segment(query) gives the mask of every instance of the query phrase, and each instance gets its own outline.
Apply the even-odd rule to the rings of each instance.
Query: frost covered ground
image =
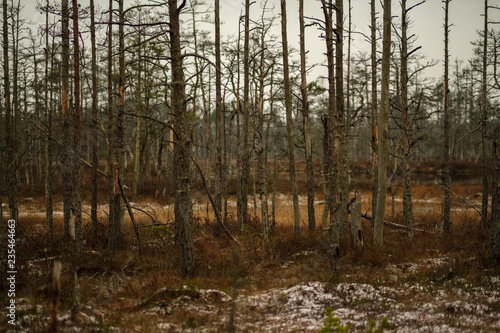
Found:
[[[117,274],[108,280],[108,285],[95,285],[96,295],[83,304],[81,313],[75,318],[71,318],[69,311],[61,311],[59,318],[60,332],[227,332],[232,310],[234,314],[234,326],[236,332],[316,332],[325,325],[325,312],[328,307],[332,309],[332,317],[338,317],[341,321],[336,325],[344,327],[350,326],[349,332],[368,332],[371,324],[376,326],[386,317],[390,325],[386,332],[500,332],[500,277],[488,273],[473,282],[468,281],[454,271],[449,258],[439,258],[398,265],[388,265],[385,269],[387,278],[371,283],[332,283],[313,282],[299,283],[289,287],[253,292],[241,289],[234,303],[231,296],[232,291],[209,290],[184,287],[177,289],[161,288],[152,292],[141,300],[126,298],[116,301],[121,289],[131,288],[126,274]],[[18,332],[39,332],[46,331],[47,309],[22,298],[18,303]],[[116,311],[122,311],[123,322],[108,321],[109,318],[116,318]]]

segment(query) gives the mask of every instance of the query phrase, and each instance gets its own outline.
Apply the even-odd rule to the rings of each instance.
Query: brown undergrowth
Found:
[[[197,270],[194,279],[180,277],[177,250],[175,246],[173,225],[167,221],[160,225],[151,226],[151,217],[138,213],[143,247],[140,252],[131,225],[127,224],[122,235],[122,245],[111,255],[107,248],[105,215],[100,215],[99,238],[97,244],[91,244],[89,218],[84,219],[85,252],[82,258],[75,258],[73,241],[63,241],[62,214],[55,217],[55,235],[53,241],[47,237],[44,214],[23,213],[23,208],[43,211],[43,200],[23,204],[17,230],[18,275],[16,297],[26,299],[28,303],[40,305],[37,324],[29,324],[33,332],[45,330],[51,294],[50,277],[53,261],[61,261],[63,266],[59,313],[68,313],[73,306],[74,292],[73,272],[77,271],[81,286],[81,304],[112,316],[98,316],[96,327],[131,327],[140,323],[140,317],[132,315],[161,299],[166,303],[195,289],[217,289],[232,295],[236,275],[238,293],[248,295],[274,288],[285,288],[309,281],[360,283],[400,283],[402,279],[394,279],[391,267],[396,267],[405,281],[413,280],[443,282],[452,274],[462,276],[469,281],[480,281],[485,272],[497,272],[499,268],[487,260],[486,245],[479,232],[479,218],[472,209],[455,197],[452,214],[452,231],[444,236],[439,232],[441,191],[432,186],[414,187],[415,226],[426,231],[418,231],[411,240],[403,230],[386,227],[384,233],[385,243],[380,249],[372,244],[371,221],[363,220],[364,244],[363,249],[355,249],[351,244],[348,236],[344,237],[341,249],[340,274],[336,279],[332,279],[328,253],[329,246],[328,233],[319,227],[313,233],[303,226],[301,235],[293,235],[291,208],[284,205],[279,212],[276,226],[268,243],[264,244],[259,217],[252,217],[247,227],[238,226],[233,210],[228,215],[228,228],[242,245],[239,249],[225,236],[214,237],[214,220],[198,213],[194,218],[195,226],[194,244]],[[428,268],[413,272],[410,265],[438,258],[446,258],[448,264],[443,269]],[[453,189],[459,195],[472,200],[478,189],[464,186]],[[401,202],[396,202],[395,215],[386,217],[396,223],[402,223]],[[317,206],[317,222],[321,220],[322,206]],[[368,211],[371,202],[364,200],[363,210]],[[18,314],[35,310],[29,307]],[[0,326],[7,327],[3,317]],[[178,318],[179,323],[190,318]],[[369,198],[369,193],[363,193],[364,198]]]

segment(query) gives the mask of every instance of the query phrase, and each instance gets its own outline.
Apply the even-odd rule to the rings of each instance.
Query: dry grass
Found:
[[[20,220],[17,228],[19,270],[17,287],[19,297],[43,305],[43,316],[47,313],[50,300],[50,275],[52,262],[57,259],[63,262],[63,279],[61,297],[61,312],[67,312],[72,307],[73,291],[72,272],[77,269],[81,283],[82,302],[112,314],[102,325],[124,327],[144,325],[139,316],[131,315],[144,308],[145,304],[161,297],[166,302],[179,296],[183,287],[223,290],[231,295],[233,285],[232,280],[237,271],[239,292],[249,294],[272,288],[292,286],[305,281],[332,281],[328,253],[328,233],[321,230],[321,217],[324,206],[319,203],[316,207],[316,232],[309,232],[306,227],[307,209],[305,197],[301,197],[302,235],[293,236],[293,220],[290,196],[279,195],[277,204],[276,217],[277,225],[268,244],[263,242],[259,217],[253,217],[245,232],[237,227],[234,199],[230,201],[228,226],[242,244],[242,248],[238,251],[239,265],[234,264],[235,248],[225,236],[213,237],[214,218],[211,209],[207,209],[203,199],[195,208],[195,234],[196,278],[186,279],[179,275],[177,250],[174,244],[173,221],[173,207],[166,200],[141,206],[148,214],[136,212],[136,219],[143,225],[149,225],[154,221],[167,224],[156,227],[141,227],[140,231],[144,244],[143,252],[139,252],[133,231],[128,218],[121,247],[113,254],[108,254],[106,242],[106,205],[100,207],[99,242],[92,248],[90,244],[89,216],[84,215],[86,250],[83,260],[76,260],[73,255],[74,243],[62,241],[62,215],[55,214],[55,238],[53,242],[46,238],[43,199],[38,197],[28,203],[22,203]],[[358,282],[391,281],[388,265],[401,265],[429,258],[448,257],[456,261],[457,272],[472,281],[492,267],[485,259],[465,264],[462,258],[485,257],[479,232],[479,219],[477,213],[457,198],[452,199],[452,229],[449,235],[442,236],[438,231],[441,218],[441,200],[442,190],[434,185],[413,187],[415,225],[429,232],[417,232],[411,241],[401,230],[385,227],[385,244],[381,249],[372,245],[371,221],[364,221],[365,245],[362,250],[353,249],[347,236],[343,241],[340,266],[341,270],[337,281]],[[480,191],[480,186],[453,186],[452,191],[477,205],[481,199],[474,195]],[[392,197],[388,196],[388,219],[402,224],[402,201],[395,200],[395,216],[390,217]],[[371,192],[363,190],[362,210],[370,213]],[[438,279],[447,272],[420,272],[419,279]],[[396,187],[395,198],[401,198],[401,188]],[[179,315],[178,322],[189,320]],[[144,197],[138,196],[133,201],[142,201]],[[160,296],[156,293],[166,287]],[[255,212],[251,205],[248,212]],[[56,205],[57,211],[63,207]],[[322,200],[320,193],[317,199]]]

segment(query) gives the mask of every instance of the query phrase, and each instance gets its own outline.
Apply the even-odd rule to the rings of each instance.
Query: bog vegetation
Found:
[[[0,109],[1,168],[0,284],[7,284],[7,220],[16,220],[16,327],[2,317],[0,327],[16,331],[162,332],[191,331],[336,331],[432,330],[498,331],[500,236],[500,132],[497,67],[499,30],[492,23],[498,8],[484,0],[484,28],[471,46],[476,54],[466,63],[449,63],[449,34],[454,25],[448,14],[453,1],[443,0],[443,78],[427,78],[421,73],[438,63],[425,57],[412,30],[411,12],[426,1],[370,1],[369,54],[350,49],[353,35],[358,33],[351,22],[355,3],[345,0],[299,1],[299,44],[291,45],[288,40],[287,1],[244,1],[234,28],[221,23],[219,1],[171,0],[125,4],[123,0],[81,5],[78,0],[40,1],[35,6],[45,19],[36,26],[24,18],[22,1],[3,0],[2,90],[5,98]],[[311,78],[307,55],[313,52],[324,54],[324,77]],[[315,29],[324,49],[308,51],[305,31]],[[315,18],[303,13],[315,5]],[[11,301],[2,293],[2,304]]]

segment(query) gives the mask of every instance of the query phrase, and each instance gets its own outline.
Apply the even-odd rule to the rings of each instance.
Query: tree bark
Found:
[[[378,179],[377,202],[377,209],[374,224],[374,241],[377,246],[383,246],[383,229],[386,205],[387,183],[388,141],[388,126],[389,104],[390,59],[391,53],[391,0],[384,0],[383,29],[382,75],[381,98],[381,108],[378,123],[378,127],[380,131],[378,150]]]
[[[215,180],[215,208],[218,212],[222,216],[222,182],[225,166],[223,162],[224,134],[223,118],[224,116],[222,106],[222,87],[221,64],[220,28],[220,9],[219,0],[215,0],[215,36],[216,78],[215,91],[216,89],[216,131],[215,135],[216,147],[216,157]],[[220,234],[220,229],[216,223],[215,234]]]
[[[79,258],[83,253],[83,241],[82,218],[82,201],[81,197],[82,183],[81,165],[80,161],[81,149],[81,127],[80,90],[80,61],[79,38],[78,13],[78,4],[77,0],[73,0],[73,18],[74,60],[73,58],[74,66],[74,140],[73,172],[74,178],[74,192],[75,228],[76,254]]]
[[[170,32],[170,45],[172,78],[171,89],[171,106],[174,117],[174,158],[175,162],[174,169],[175,197],[174,207],[175,221],[175,237],[176,245],[180,251],[181,265],[181,274],[184,276],[193,276],[195,268],[194,257],[192,204],[190,193],[190,160],[191,140],[192,130],[186,105],[185,86],[185,81],[182,60],[179,16],[182,9],[185,4],[184,0],[179,8],[176,0],[169,0]]]
[[[70,154],[72,144],[70,140],[72,132],[70,129],[72,119],[70,111],[69,90],[69,15],[68,0],[62,0],[62,62],[61,66],[62,84],[62,107],[63,129],[63,143],[64,147],[62,157],[63,191],[64,228],[64,238],[67,242],[70,238],[70,222],[73,206],[73,189],[71,169],[71,152]]]
[[[251,154],[249,140],[250,120],[251,122],[250,115],[249,104],[250,80],[249,75],[250,71],[249,66],[249,33],[250,27],[249,23],[250,7],[250,0],[245,0],[245,21],[244,44],[244,57],[243,61],[244,67],[244,81],[243,104],[243,139],[241,149],[242,149],[241,164],[241,177],[240,181],[241,197],[240,210],[237,211],[240,213],[239,221],[241,221],[242,228],[246,228],[248,223],[248,184],[250,173],[250,164]]]
[[[294,235],[300,235],[300,210],[298,196],[298,189],[295,156],[295,149],[293,137],[294,137],[293,130],[292,107],[292,99],[289,73],[288,52],[287,31],[286,4],[286,0],[281,0],[281,29],[282,39],[283,61],[284,87],[287,130],[287,136],[289,168],[289,174],[292,191],[294,226]]]
[[[486,240],[488,231],[488,223],[487,219],[488,213],[488,201],[489,197],[488,184],[488,166],[489,162],[488,149],[488,121],[487,90],[487,63],[488,29],[488,0],[484,0],[484,25],[482,71],[482,103],[481,107],[482,111],[481,116],[481,143],[482,151],[481,155],[482,167],[482,204],[481,233],[484,240]]]
[[[314,174],[312,152],[312,147],[310,129],[309,109],[308,92],[306,70],[305,30],[304,17],[304,0],[299,0],[299,13],[300,35],[301,78],[301,86],[302,108],[303,124],[305,148],[307,187],[308,217],[308,224],[309,230],[315,230],[316,228],[314,202]]]
[[[407,34],[408,24],[407,17],[406,0],[401,0],[401,6],[402,14],[401,19],[402,23],[401,32],[401,95],[402,120],[403,140],[402,146],[403,152],[402,164],[403,174],[403,217],[407,230],[408,235],[411,239],[413,236],[413,215],[412,206],[411,173],[410,157],[411,155],[411,129],[408,100],[408,53]]]
[[[376,13],[375,0],[371,0],[371,164],[372,188],[372,213],[375,217],[376,211],[378,184],[378,159],[377,155],[378,147],[378,112],[377,71],[377,48],[376,25]],[[372,228],[373,226],[373,220],[372,222]]]
[[[266,62],[265,64],[266,41],[265,42],[266,33],[264,17],[266,9],[264,6],[262,16],[262,28],[260,38],[260,62],[258,99],[258,120],[256,138],[256,144],[255,148],[257,157],[258,171],[259,195],[261,207],[261,216],[262,232],[265,244],[267,245],[269,238],[270,229],[268,212],[267,191],[266,157],[266,146],[264,128],[264,108],[265,70]]]
[[[97,231],[98,222],[97,211],[98,189],[97,177],[98,161],[97,147],[98,127],[98,102],[97,79],[97,55],[96,50],[95,27],[95,11],[94,0],[90,0],[91,30],[91,46],[92,58],[91,62],[92,80],[92,135],[91,139],[92,145],[91,149],[92,151],[92,161],[91,182],[92,186],[91,209],[91,234],[92,244],[95,246],[97,242]]]
[[[53,189],[52,185],[53,181],[52,172],[52,163],[53,159],[51,139],[52,135],[52,102],[53,80],[51,77],[50,82],[50,102],[48,93],[49,85],[49,24],[48,12],[49,0],[46,1],[46,24],[45,31],[46,35],[45,44],[45,121],[47,125],[48,136],[45,142],[45,188],[46,211],[47,231],[50,241],[53,241],[54,236],[53,223],[53,201],[52,197]],[[50,53],[51,65],[51,75],[53,70],[53,52]]]
[[[449,232],[451,224],[450,213],[450,187],[451,183],[450,168],[451,163],[450,148],[450,132],[449,109],[449,4],[451,0],[445,0],[445,10],[444,37],[444,82],[444,113],[443,117],[444,131],[444,158],[443,173],[444,195],[444,203],[443,220],[441,228],[441,232]]]
[[[498,264],[500,260],[500,125],[497,125],[495,129],[493,147],[492,153],[493,171],[492,192],[491,225],[491,229],[490,248],[492,257],[496,259]],[[499,117],[497,117],[497,124],[500,123]]]

